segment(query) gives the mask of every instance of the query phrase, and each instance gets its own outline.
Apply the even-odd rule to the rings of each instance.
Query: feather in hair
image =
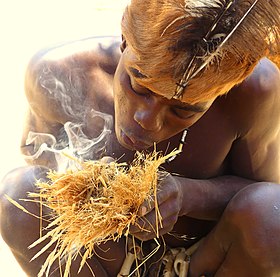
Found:
[[[184,90],[188,84],[189,80],[190,80],[197,76],[213,59],[213,58],[219,54],[219,52],[223,46],[235,32],[252,10],[255,6],[259,0],[255,0],[250,6],[244,14],[228,34],[220,34],[215,32],[218,25],[232,5],[236,0],[230,0],[228,1],[223,1],[223,3],[220,2],[220,7],[221,11],[217,15],[212,24],[209,30],[206,34],[202,39],[206,46],[211,45],[213,47],[207,47],[205,56],[201,56],[198,54],[198,50],[195,52],[186,68],[186,69],[180,81],[177,85],[173,99],[180,99],[182,96]],[[197,66],[197,61],[201,62],[201,66]],[[215,41],[218,42],[215,46]]]

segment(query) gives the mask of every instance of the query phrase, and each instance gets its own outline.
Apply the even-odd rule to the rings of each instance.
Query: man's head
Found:
[[[122,28],[124,38],[133,51],[135,58],[131,66],[146,76],[138,82],[153,91],[159,91],[164,96],[168,98],[174,97],[177,86],[190,64],[195,72],[207,60],[207,65],[193,78],[189,80],[181,98],[182,101],[192,104],[209,100],[226,93],[235,85],[243,81],[251,72],[260,59],[275,50],[274,45],[279,45],[280,5],[279,0],[252,0],[248,1],[240,0],[155,0],[132,0],[123,15]],[[228,39],[220,49],[219,46],[226,37]]]
[[[191,126],[201,118],[209,108],[217,97],[226,93],[235,85],[243,81],[250,73],[260,59],[269,53],[273,46],[272,42],[279,42],[278,29],[275,24],[280,25],[279,13],[280,9],[280,0],[238,0],[234,1],[214,0],[132,0],[124,14],[122,24],[123,37],[122,54],[114,81],[115,109],[115,129],[119,142],[130,149],[142,149],[169,138]],[[180,98],[176,97],[176,90],[180,81],[191,66],[194,72],[201,67],[205,60],[209,60],[206,66],[195,76],[189,79],[187,85],[184,89]],[[221,43],[225,44],[220,48]]]

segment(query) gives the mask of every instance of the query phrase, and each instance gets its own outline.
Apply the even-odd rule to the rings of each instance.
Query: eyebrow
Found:
[[[207,106],[203,105],[193,105],[185,103],[180,104],[182,105],[175,105],[172,107],[179,109],[188,111],[192,111],[198,113],[206,111],[208,108]]]
[[[143,79],[149,78],[148,77],[140,72],[140,71],[133,67],[129,67],[129,70],[131,74],[132,74],[134,78]]]

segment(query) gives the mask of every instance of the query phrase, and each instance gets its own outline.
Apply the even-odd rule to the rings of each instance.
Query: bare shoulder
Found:
[[[62,64],[77,65],[77,64],[85,69],[88,69],[92,66],[98,65],[100,67],[106,72],[113,75],[117,65],[120,57],[119,44],[120,46],[120,37],[95,37],[72,41],[66,43],[51,47],[41,51],[41,57],[42,61],[47,62],[56,62]]]
[[[257,100],[260,98],[256,96],[261,96],[268,100],[272,97],[276,96],[280,97],[279,95],[280,83],[280,71],[278,67],[272,62],[268,58],[263,58],[258,64],[251,75],[247,79],[244,83],[243,86],[251,88],[247,91],[253,93],[252,97],[254,94]]]
[[[251,111],[251,115],[247,117],[253,121],[248,122],[255,127],[260,125],[259,129],[255,128],[256,132],[261,131],[261,127],[267,130],[269,126],[271,131],[279,129],[280,109],[280,72],[278,67],[268,59],[262,59],[257,66],[254,71],[249,78],[245,81],[244,86],[245,95],[251,99],[250,102],[248,98],[248,107]],[[255,118],[254,120],[253,115]]]
[[[63,127],[66,122],[80,123],[91,126],[90,132],[93,136],[100,132],[98,122],[89,122],[90,114],[92,110],[108,114],[113,114],[113,92],[112,88],[113,76],[119,59],[120,53],[119,47],[120,41],[118,37],[95,37],[82,40],[70,42],[46,48],[36,53],[31,59],[26,71],[25,84],[25,91],[28,102],[29,108],[24,125],[24,130],[22,140],[22,150],[25,155],[33,155],[34,145],[27,143],[27,139],[30,132],[48,134],[52,136],[58,141],[64,135]]]
[[[105,61],[110,59],[112,61],[118,63],[119,56],[120,54],[118,50],[121,41],[120,37],[116,36],[99,36],[97,37],[91,37],[83,39],[71,41],[66,42],[55,45],[50,46],[42,49],[35,54],[31,60],[31,63],[38,61],[38,59],[46,61],[63,61],[77,58],[88,62],[90,56],[91,56],[99,60],[99,62]]]
[[[278,67],[273,63],[267,59],[262,59],[256,67],[252,74],[241,84],[232,90],[225,99],[224,103],[226,103],[231,119],[231,124],[235,124],[236,138],[232,146],[230,155],[233,173],[239,176],[245,177],[250,179],[262,181],[279,182],[280,180],[279,168],[280,164],[280,73]]]
[[[268,59],[264,58],[258,64],[252,73],[244,82],[232,89],[224,99],[223,104],[225,104],[230,112],[236,120],[235,123],[241,135],[250,132],[252,133],[252,127],[258,125],[259,127],[255,129],[256,131],[260,130],[261,126],[268,125],[268,119],[272,125],[273,122],[270,120],[274,118],[278,120],[277,115],[280,115],[280,71],[278,67]],[[275,121],[274,124],[278,124]]]
[[[50,120],[56,122],[66,122],[69,118],[74,119],[79,112],[73,105],[78,106],[78,103],[82,105],[87,98],[89,93],[94,96],[102,94],[104,98],[112,93],[110,79],[113,75],[117,66],[120,54],[119,47],[120,40],[115,37],[99,37],[97,38],[90,38],[82,40],[70,42],[41,50],[33,56],[26,71],[25,86],[26,95],[31,108],[34,112],[39,113],[43,116],[42,111],[46,112],[45,116]],[[93,105],[97,97],[93,97]],[[48,109],[44,109],[46,105]]]

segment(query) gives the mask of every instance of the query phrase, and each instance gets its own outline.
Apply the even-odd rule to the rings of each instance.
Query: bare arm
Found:
[[[157,196],[164,225],[161,229],[161,234],[164,234],[172,230],[176,223],[179,216],[188,216],[194,218],[206,220],[218,220],[232,198],[240,191],[252,184],[257,184],[258,182],[279,183],[280,181],[280,109],[280,77],[278,69],[269,67],[261,72],[257,72],[243,85],[241,93],[248,97],[244,102],[233,99],[230,104],[229,109],[236,110],[233,124],[241,126],[240,131],[235,140],[227,157],[229,165],[229,169],[226,174],[207,179],[192,179],[169,175],[161,184],[161,187]],[[131,232],[143,240],[151,239],[155,236],[153,232],[141,232],[136,228]],[[147,205],[146,210],[144,214],[148,221],[155,225],[156,220],[153,208]]]
[[[269,60],[262,60],[263,65],[258,67],[254,73],[249,78],[244,85],[239,88],[244,96],[244,103],[236,104],[235,99],[230,103],[232,109],[236,109],[236,122],[232,123],[243,127],[239,135],[232,145],[228,158],[230,166],[230,175],[225,176],[221,176],[207,180],[184,180],[180,178],[180,182],[192,183],[181,186],[185,189],[186,200],[189,190],[193,191],[197,200],[192,208],[185,209],[192,212],[186,212],[191,216],[206,219],[216,219],[220,217],[227,204],[238,191],[251,184],[259,182],[269,182],[280,183],[280,77],[280,73],[278,69],[270,64]]]

